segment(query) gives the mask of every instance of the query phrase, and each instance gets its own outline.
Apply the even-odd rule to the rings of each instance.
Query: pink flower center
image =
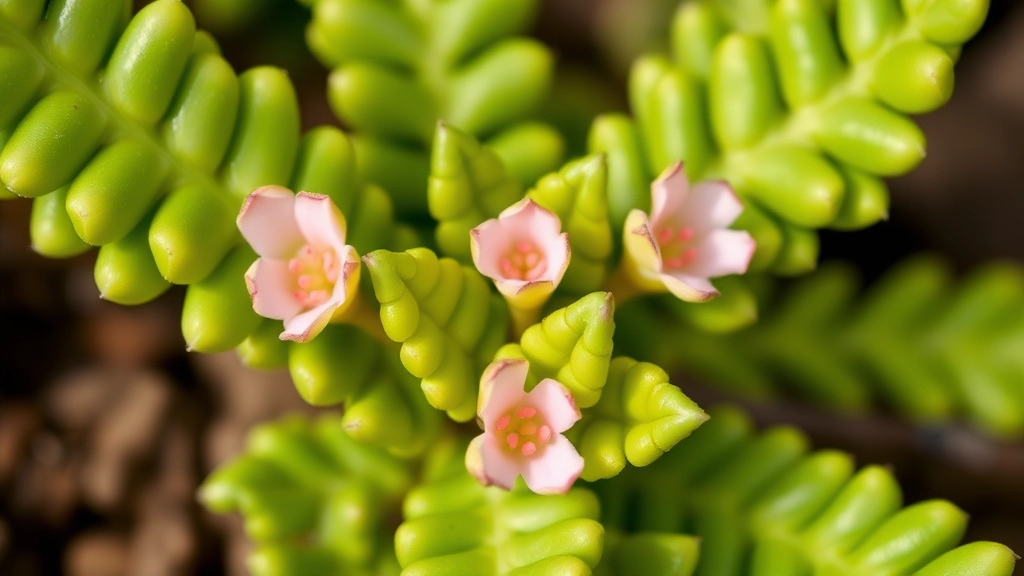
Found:
[[[341,265],[334,250],[330,248],[322,248],[307,243],[297,252],[296,256],[288,261],[288,270],[293,275],[294,287],[293,296],[307,308],[317,306],[327,301],[331,296],[340,273]]]
[[[659,230],[656,234],[662,257],[663,267],[667,270],[684,268],[693,262],[697,257],[698,253],[696,248],[690,245],[694,237],[694,231],[688,227],[676,228],[668,226]]]
[[[531,281],[535,280],[545,273],[547,269],[547,263],[544,253],[538,249],[536,245],[528,241],[519,241],[499,262],[502,274],[508,279]]]
[[[505,449],[514,454],[518,453],[528,457],[533,456],[541,449],[551,441],[554,435],[552,430],[536,407],[528,406],[523,406],[506,413],[497,419],[495,433],[500,443]]]

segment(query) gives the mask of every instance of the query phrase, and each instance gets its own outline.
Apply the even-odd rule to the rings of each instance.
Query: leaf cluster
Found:
[[[672,356],[682,368],[712,384],[746,395],[766,397],[789,393],[823,406],[844,411],[862,411],[881,403],[920,423],[938,423],[963,418],[986,433],[1003,438],[1020,438],[1024,432],[1024,396],[1020,384],[1024,368],[1019,352],[1024,328],[1021,299],[1024,289],[1024,274],[1018,265],[996,263],[983,266],[957,282],[948,266],[937,257],[921,256],[902,262],[861,295],[856,274],[849,266],[834,262],[795,283],[762,307],[767,310],[760,322],[739,331],[715,335],[680,324],[669,328],[671,342],[657,354],[662,362]]]
[[[712,576],[774,576],[808,574],[877,574],[929,576],[961,574],[968,569],[991,576],[1012,574],[1016,557],[1007,547],[995,543],[977,542],[956,547],[966,529],[967,514],[945,500],[931,500],[904,507],[901,491],[891,473],[880,465],[855,469],[851,456],[834,450],[810,452],[806,436],[791,427],[778,427],[754,434],[750,420],[736,409],[713,409],[710,420],[682,444],[647,469],[628,471],[617,478],[593,484],[603,503],[602,522],[632,532],[692,533],[701,537],[700,558],[694,574]]]
[[[818,251],[816,229],[825,227],[846,230],[863,228],[887,216],[888,194],[880,177],[900,175],[915,167],[925,155],[924,134],[906,115],[932,111],[946,102],[952,93],[952,68],[961,44],[978,31],[988,10],[988,0],[840,0],[834,4],[820,0],[683,2],[671,24],[671,54],[645,56],[634,64],[628,85],[633,118],[618,113],[597,118],[590,134],[590,150],[609,154],[611,219],[620,227],[629,209],[646,206],[646,183],[673,162],[684,160],[689,174],[696,179],[726,178],[745,199],[746,208],[736,226],[750,231],[759,245],[751,268],[782,274],[801,274],[815,267]],[[760,26],[752,26],[751,12],[767,15]]]
[[[245,453],[220,467],[204,483],[199,492],[200,501],[212,511],[219,513],[240,512],[244,518],[246,534],[258,545],[248,558],[249,569],[255,576],[320,575],[352,574],[356,575],[395,574],[398,570],[390,540],[394,527],[389,524],[389,513],[397,510],[400,500],[415,479],[410,464],[349,438],[339,417],[325,417],[313,423],[297,416],[256,427],[250,432]]]
[[[625,575],[640,573],[656,576],[731,575],[871,574],[949,576],[967,572],[997,576],[1012,574],[1016,556],[1003,545],[982,541],[959,546],[968,516],[947,501],[931,500],[904,507],[902,494],[890,471],[875,465],[856,470],[850,455],[832,450],[809,452],[807,438],[789,426],[755,432],[749,419],[736,409],[721,408],[686,442],[652,465],[558,495],[535,495],[520,486],[510,492],[480,485],[466,473],[461,457],[466,444],[448,439],[437,444],[424,461],[419,485],[411,487],[409,466],[345,438],[334,418],[311,424],[296,419],[263,426],[252,433],[247,453],[214,473],[200,492],[205,503],[217,512],[241,511],[250,534],[262,545],[249,560],[257,574],[285,574],[298,568],[303,574],[356,573],[419,575],[481,574],[512,575],[569,574]],[[394,557],[382,540],[374,540],[399,498],[404,521],[394,533]],[[318,524],[313,522],[304,502],[325,499]],[[295,544],[294,535],[306,530],[305,545]],[[348,522],[332,522],[331,514],[347,514]],[[287,489],[287,500],[273,495]]]
[[[547,93],[553,69],[553,57],[549,49],[538,41],[518,36],[528,25],[538,6],[537,0],[461,0],[416,2],[391,0],[310,0],[313,15],[307,31],[308,44],[316,57],[330,69],[328,100],[339,119],[352,129],[361,172],[393,193],[399,211],[408,216],[426,215],[422,184],[428,177],[430,148],[438,121],[446,122],[488,142],[524,186],[557,166],[563,152],[562,137],[550,127],[528,120]]]

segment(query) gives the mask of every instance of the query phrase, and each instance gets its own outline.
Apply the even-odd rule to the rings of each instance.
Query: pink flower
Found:
[[[554,379],[544,379],[528,394],[524,389],[529,363],[524,359],[508,359],[493,362],[483,374],[478,406],[484,432],[470,443],[466,458],[467,468],[481,483],[511,489],[520,474],[531,491],[540,494],[566,493],[582,472],[583,460],[574,447],[562,434],[582,417],[569,391]]]
[[[237,224],[243,236],[260,257],[244,275],[255,312],[267,318],[285,320],[280,339],[307,342],[319,334],[335,314],[343,312],[354,299],[359,279],[360,259],[354,248],[346,244],[346,221],[328,196],[304,192],[296,194],[280,186],[264,186],[252,192],[246,200],[237,219]]]
[[[541,207],[531,199],[524,199],[504,210],[497,219],[490,219],[471,230],[471,251],[474,264],[481,274],[492,279],[511,305],[521,308],[539,307],[550,295],[561,280],[569,264],[570,250],[567,233],[561,233],[561,223],[557,215]]]
[[[624,228],[624,262],[632,280],[642,288],[653,291],[668,291],[684,301],[705,301],[719,294],[708,279],[721,276],[745,273],[756,247],[753,239],[747,232],[726,229],[743,212],[742,204],[729,185],[722,181],[705,181],[690,187],[682,163],[676,163],[652,183],[652,209],[650,217],[640,210],[632,210],[627,217]]]

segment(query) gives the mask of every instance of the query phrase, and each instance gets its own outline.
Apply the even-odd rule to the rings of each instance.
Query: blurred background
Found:
[[[187,355],[179,326],[182,291],[174,289],[149,305],[127,308],[100,301],[92,277],[93,253],[61,262],[33,254],[28,241],[29,201],[0,201],[0,567],[0,576],[147,576],[245,574],[243,560],[247,550],[239,519],[209,516],[195,503],[195,487],[212,468],[240,450],[249,426],[291,411],[309,411],[283,373],[258,373],[242,367],[233,355]],[[924,250],[942,254],[961,272],[994,259],[1024,260],[1024,2],[993,0],[990,17],[981,33],[963,50],[952,101],[938,112],[918,118],[929,138],[928,157],[915,173],[892,182],[891,220],[857,233],[823,233],[822,258],[854,261],[869,282],[906,255]],[[828,414],[792,402],[747,405],[762,424],[795,423],[809,432],[818,447],[837,447],[855,453],[859,464],[880,463],[893,467],[909,502],[939,497],[950,499],[972,515],[968,540],[992,539],[1024,552],[1024,446],[997,444],[964,426],[919,430],[884,414],[861,418]],[[596,113],[625,108],[625,78],[631,58],[662,43],[676,0],[546,0],[534,33],[554,47],[559,57],[558,84],[543,115],[567,134],[571,149],[580,154],[590,120]],[[225,15],[218,0],[193,1],[201,26],[214,31],[237,70],[269,62],[286,68],[300,90],[306,126],[335,122],[323,96],[327,73],[308,55],[303,38],[307,10],[292,0],[251,0],[241,19]],[[685,386],[685,391],[704,406],[724,399],[696,381]]]

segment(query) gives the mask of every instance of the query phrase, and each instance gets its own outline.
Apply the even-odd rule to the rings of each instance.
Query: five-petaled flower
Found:
[[[344,312],[356,297],[360,268],[360,259],[354,248],[346,243],[346,223],[344,217],[328,196],[304,192],[293,194],[290,190],[277,186],[264,186],[252,192],[246,200],[237,218],[237,225],[243,236],[260,257],[244,275],[255,312],[262,316],[285,321],[280,339],[307,342],[317,335],[335,315]]]
[[[532,492],[540,494],[566,493],[583,471],[583,459],[562,433],[570,428],[581,416],[572,396],[566,388],[553,379],[544,379],[528,393],[524,390],[529,364],[525,359],[506,359],[493,362],[483,374],[477,411],[485,431],[471,442],[466,457],[466,468],[485,485],[497,485],[510,490],[520,474]]]
[[[682,300],[696,302],[705,301],[719,294],[708,279],[727,275],[745,273],[755,250],[755,242],[748,232],[727,229],[743,211],[742,204],[729,185],[722,181],[704,181],[690,187],[682,163],[677,163],[664,172],[652,184],[652,208],[650,216],[636,209],[628,214],[624,228],[624,249],[623,263],[631,280],[644,290],[656,292],[667,290]]]
[[[570,250],[567,233],[561,233],[561,223],[558,216],[536,204],[532,199],[523,199],[501,212],[498,218],[488,220],[471,230],[471,251],[474,264],[481,274],[492,279],[511,307],[525,309],[537,308],[544,303],[562,279],[570,261]]]

